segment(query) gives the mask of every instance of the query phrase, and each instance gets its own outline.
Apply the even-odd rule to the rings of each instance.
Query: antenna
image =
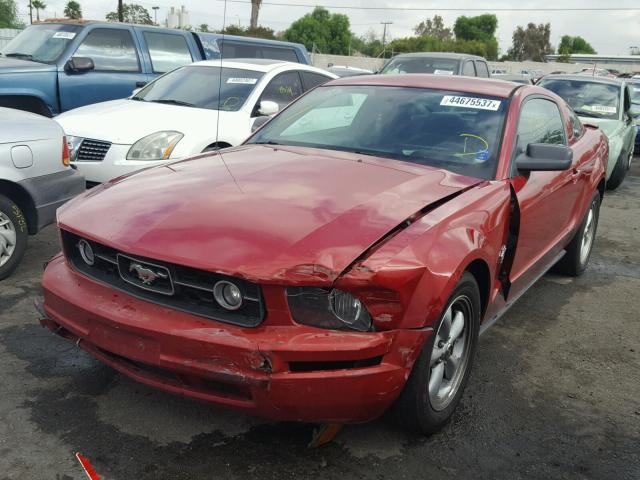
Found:
[[[222,27],[222,38],[220,52],[220,68],[219,75],[218,98],[218,103],[216,125],[216,144],[218,144],[219,138],[219,131],[221,108],[221,91],[222,85],[223,67],[222,62],[224,57],[225,39],[226,18],[227,6],[227,0],[224,0],[223,20]]]

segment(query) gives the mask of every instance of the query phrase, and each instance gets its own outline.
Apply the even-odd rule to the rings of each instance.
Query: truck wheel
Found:
[[[395,413],[399,421],[406,428],[424,434],[432,434],[441,429],[450,419],[461,398],[470,374],[478,337],[481,306],[479,288],[473,276],[465,271],[449,300],[441,318],[414,365],[403,391],[394,406]]]
[[[626,175],[628,169],[630,165],[630,159],[625,152],[622,152],[619,157],[617,161],[613,171],[609,179],[606,183],[606,188],[609,190],[614,190],[618,188],[623,181]]]
[[[20,262],[26,250],[28,235],[28,229],[26,219],[20,208],[13,202],[4,196],[0,195],[0,280],[8,277],[16,268]]]
[[[580,276],[585,270],[587,265],[592,251],[598,224],[600,204],[601,202],[600,194],[597,190],[593,196],[589,208],[569,245],[563,258],[554,267],[554,271],[569,276]]]

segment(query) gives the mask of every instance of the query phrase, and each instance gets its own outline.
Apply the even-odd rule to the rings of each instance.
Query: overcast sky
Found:
[[[410,35],[414,26],[422,19],[431,17],[437,13],[443,17],[447,25],[452,25],[458,15],[477,15],[483,12],[464,11],[465,8],[486,8],[486,12],[496,13],[499,24],[497,35],[503,54],[510,47],[512,34],[516,26],[530,23],[552,23],[552,45],[557,46],[560,36],[565,34],[582,36],[589,41],[600,54],[629,54],[629,46],[640,46],[640,2],[636,0],[522,0],[518,2],[511,0],[432,0],[424,1],[352,0],[284,0],[270,0],[276,3],[308,4],[308,7],[269,5],[269,0],[265,0],[260,12],[259,23],[278,31],[286,29],[291,22],[312,10],[315,4],[327,6],[336,5],[363,7],[429,8],[458,8],[462,11],[382,11],[358,9],[329,9],[333,12],[347,14],[350,18],[353,32],[363,34],[371,29],[382,34],[381,21],[392,21],[387,34],[394,38]],[[224,0],[184,0],[175,4],[170,0],[131,0],[146,7],[153,16],[152,6],[158,6],[158,20],[163,22],[170,7],[185,5],[190,14],[191,23],[196,26],[206,22],[212,28],[220,28],[223,24]],[[117,0],[79,0],[86,19],[103,19],[106,13],[116,9]],[[249,24],[250,8],[249,3],[235,3],[227,2],[226,23]],[[639,8],[635,11],[597,11],[575,12],[544,11],[543,8],[584,8],[588,7]],[[45,0],[47,7],[44,17],[61,16],[66,0]],[[492,11],[492,8],[531,8],[537,10],[524,12]],[[27,0],[17,0],[22,19],[28,13]]]

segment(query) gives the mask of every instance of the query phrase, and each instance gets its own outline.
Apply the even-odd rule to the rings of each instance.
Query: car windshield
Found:
[[[76,25],[44,24],[42,25],[35,25],[28,28],[15,37],[2,51],[3,55],[7,57],[13,57],[43,63],[55,63],[67,47],[68,43],[72,41],[81,27]]]
[[[398,57],[393,59],[382,69],[381,74],[398,74],[421,73],[431,74],[450,75],[457,74],[459,67],[459,60],[442,58],[418,57]]]
[[[615,119],[619,119],[620,87],[615,85],[579,80],[557,79],[543,79],[538,85],[552,91],[567,101],[579,116],[596,118]]]
[[[486,179],[494,178],[501,138],[502,127],[508,106],[505,99],[459,92],[388,86],[327,86],[318,88],[297,101],[261,129],[248,143],[258,143],[302,146],[351,152],[399,160],[448,170],[465,175]]]
[[[207,109],[230,111],[237,111],[242,107],[260,79],[264,74],[258,71],[210,66],[186,66],[175,70],[157,79],[132,97],[133,100],[172,104]]]

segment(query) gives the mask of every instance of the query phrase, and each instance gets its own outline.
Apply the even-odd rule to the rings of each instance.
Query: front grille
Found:
[[[128,254],[98,243],[84,239],[67,231],[62,231],[62,239],[65,255],[75,269],[85,275],[137,298],[167,307],[203,317],[245,327],[255,327],[263,321],[265,314],[260,286],[242,279]],[[231,281],[242,291],[243,303],[238,310],[227,310],[216,301],[213,294],[213,286],[220,280]],[[83,240],[89,242],[94,254],[94,262],[91,266],[82,258],[78,244]],[[154,276],[153,280],[148,283],[143,281],[145,273]]]
[[[104,159],[111,146],[110,142],[88,139],[84,139],[78,149],[78,152],[76,158],[77,161],[92,161],[99,162]]]

